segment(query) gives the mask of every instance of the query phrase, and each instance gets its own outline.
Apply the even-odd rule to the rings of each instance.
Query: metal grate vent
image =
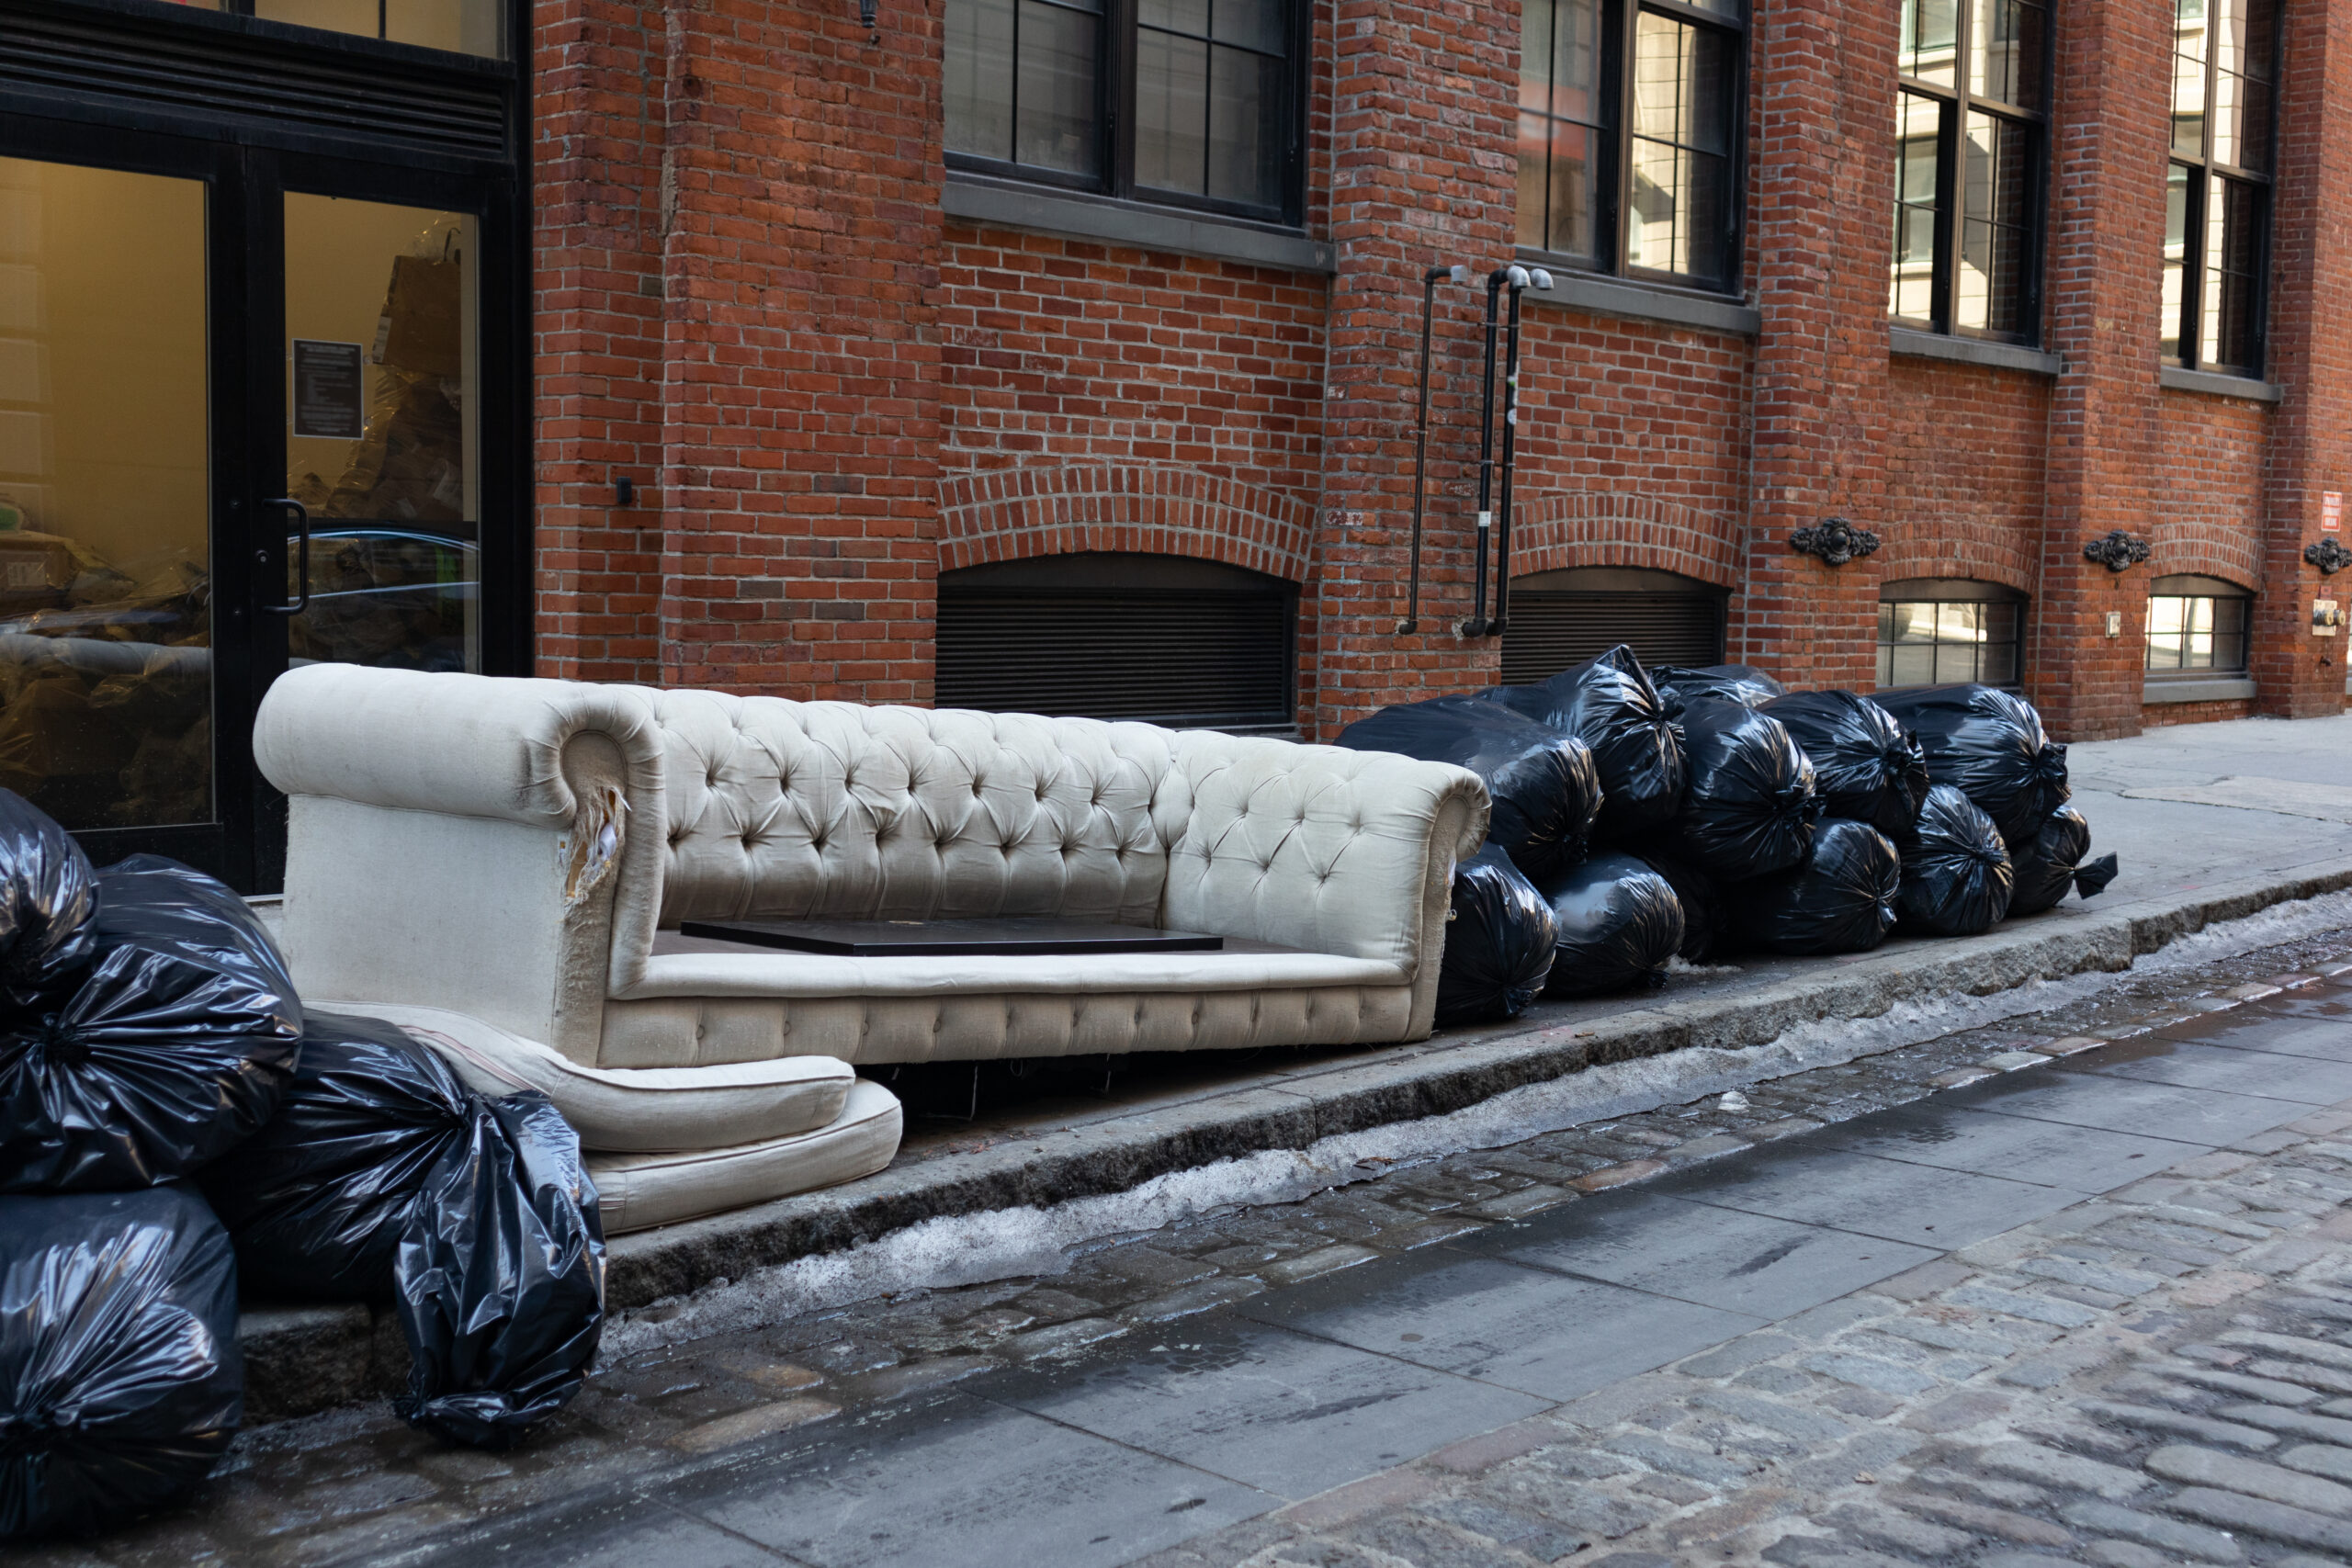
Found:
[[[224,121],[372,149],[402,148],[470,159],[504,161],[508,156],[506,96],[511,67],[453,64],[445,68],[352,48],[334,40],[299,41],[202,13],[152,17],[126,7],[11,6],[0,13],[0,97],[18,111],[80,116],[95,96],[121,100],[143,121],[217,137]]]
[[[1283,590],[1156,592],[1131,588],[1075,589],[956,585],[943,579],[938,607],[936,698],[939,706],[1145,721],[1173,727],[1282,734],[1295,733],[1292,693],[1293,599]]]
[[[1713,593],[1600,592],[1551,592],[1514,589],[1502,645],[1502,673],[1505,683],[1533,683],[1582,663],[1619,643],[1629,644],[1645,668],[1669,664],[1687,667],[1718,664],[1723,657],[1723,598]]]

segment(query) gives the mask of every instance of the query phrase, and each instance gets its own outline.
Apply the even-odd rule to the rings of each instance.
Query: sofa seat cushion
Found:
[[[384,1019],[435,1048],[476,1092],[498,1096],[526,1089],[543,1091],[580,1134],[583,1150],[652,1153],[730,1147],[816,1131],[839,1119],[856,1077],[846,1063],[815,1055],[704,1066],[611,1069],[582,1066],[543,1045],[466,1014],[441,1009],[368,1002],[322,1002],[311,1005]]]
[[[615,991],[616,1000],[694,997],[819,998],[842,996],[945,997],[962,994],[1083,994],[1102,992],[1184,992],[1236,989],[1408,986],[1412,977],[1395,963],[1291,949],[1229,938],[1223,952],[891,957],[848,957],[771,950],[662,931],[657,937],[641,980]]]
[[[700,996],[609,1002],[605,1009],[602,1060],[610,1066],[682,1066],[800,1055],[837,1057],[859,1065],[1004,1059],[1084,1055],[1385,1043],[1398,1039],[1414,1004],[1411,987],[1395,985],[1147,992],[998,993],[800,998]]]
[[[597,1154],[584,1161],[599,1194],[602,1222],[607,1236],[720,1213],[854,1179],[885,1169],[896,1154],[902,1131],[902,1112],[898,1099],[879,1084],[860,1079],[850,1088],[840,1113],[825,1127],[790,1136],[691,1153]]]

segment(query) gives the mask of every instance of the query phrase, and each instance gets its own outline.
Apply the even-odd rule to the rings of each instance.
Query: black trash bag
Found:
[[[1630,648],[1621,644],[1591,660],[1535,685],[1497,687],[1484,694],[1584,740],[1592,753],[1603,795],[1595,838],[1617,843],[1669,822],[1679,805],[1686,777],[1680,737],[1668,717],[1663,701]]]
[[[1816,790],[1823,798],[1825,817],[1866,822],[1890,837],[1904,833],[1915,819],[1931,783],[1919,742],[1877,704],[1847,690],[1826,690],[1792,694],[1769,703],[1760,710],[1781,722],[1815,765]]]
[[[1786,954],[1829,954],[1869,951],[1883,942],[1896,922],[1903,868],[1895,847],[1886,836],[1864,823],[1840,818],[1818,824],[1812,859],[1804,867],[1748,882],[1728,891],[1731,919],[1744,943]]]
[[[1550,905],[1498,846],[1489,843],[1454,870],[1434,1020],[1442,1027],[1517,1017],[1541,992],[1554,959],[1558,927]]]
[[[1544,995],[1555,997],[1588,996],[1622,989],[1636,983],[1660,985],[1683,937],[1683,912],[1667,879],[1634,856],[1605,852],[1565,872],[1542,886],[1557,919],[1557,944]]]
[[[96,904],[96,878],[82,848],[60,825],[13,792],[0,788],[0,1002],[30,1007],[40,993],[87,960],[93,941],[88,926]]]
[[[544,1097],[533,1091],[489,1100],[469,1090],[436,1053],[381,1021],[320,1012],[308,1020],[300,1073],[279,1114],[258,1136],[208,1170],[204,1182],[235,1238],[240,1262],[256,1293],[328,1300],[391,1301],[398,1306],[412,1354],[411,1392],[397,1406],[411,1422],[462,1442],[503,1447],[575,1394],[602,1331],[604,1254],[595,1195],[581,1164],[577,1137]]]
[[[1731,943],[1723,892],[1712,879],[1689,862],[1668,852],[1644,847],[1634,851],[1635,857],[1667,880],[1683,914],[1683,935],[1678,949],[1679,955],[1691,964],[1704,964],[1729,953]]]
[[[283,958],[244,900],[213,878],[161,857],[138,854],[97,874],[89,964],[0,1021],[0,1192],[123,1190],[189,1175],[249,1136],[273,1114],[297,1066],[303,1015]]]
[[[1978,683],[1882,693],[1873,699],[1918,737],[1932,781],[1958,788],[1991,817],[2009,847],[2021,850],[2050,815],[2070,797],[2064,745],[2049,740],[2034,706],[2013,694]]]
[[[1898,844],[1902,863],[1901,885],[1897,901],[1900,929],[1906,934],[1949,936],[1978,935],[2005,917],[2014,889],[2014,871],[2010,856],[1991,818],[1954,786],[1939,784],[1931,788],[1914,828]]]
[[[1485,780],[1493,804],[1487,840],[1502,847],[1524,874],[1537,881],[1580,860],[1602,795],[1591,752],[1582,740],[1502,704],[1457,694],[1388,707],[1347,728],[1336,743],[1351,750],[1386,751],[1463,766]]]
[[[243,1371],[238,1344],[236,1270],[229,1239],[200,1198],[171,1183],[131,1192],[0,1198],[0,1540],[118,1527],[138,1513],[170,1501],[203,1479],[231,1443],[243,1416]]]
[[[437,1162],[465,1141],[475,1098],[440,1055],[395,1026],[377,1020],[312,1010],[305,1021],[300,1064],[277,1114],[257,1134],[206,1168],[198,1179],[234,1240],[246,1290],[259,1296],[300,1300],[390,1303],[394,1297],[393,1263],[402,1235]]]
[[[583,1167],[577,1135],[544,1094],[529,1091],[476,1101],[464,1141],[447,1150],[426,1179],[426,1190],[401,1240],[395,1265],[399,1313],[412,1355],[410,1385],[394,1408],[409,1423],[455,1441],[485,1448],[506,1448],[578,1393],[596,1350],[604,1320],[605,1254],[596,1194]]]
[[[2117,874],[2116,857],[2111,853],[2085,864],[2091,841],[2090,825],[2077,809],[2068,805],[2058,807],[2030,842],[2013,855],[2015,884],[2007,912],[2011,917],[2041,912],[2057,905],[2072,888],[2086,898],[2101,893]]]
[[[1675,715],[1702,698],[1717,696],[1754,709],[1786,694],[1787,688],[1778,680],[1751,667],[1729,664],[1693,668],[1661,666],[1651,673],[1670,715]]]
[[[1719,881],[1741,881],[1798,867],[1809,854],[1821,806],[1810,761],[1780,721],[1729,700],[1702,697],[1684,711],[1681,721],[1690,773],[1682,807],[1673,827],[1678,852]]]

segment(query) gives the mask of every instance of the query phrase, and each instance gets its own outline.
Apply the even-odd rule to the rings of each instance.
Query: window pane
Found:
[[[1136,123],[1135,145],[1135,177],[1138,185],[1205,195],[1205,176],[1208,45],[1199,41],[1141,28],[1136,36]]]
[[[503,55],[500,0],[384,0],[380,6],[376,0],[256,0],[252,14],[266,19],[492,58]],[[222,8],[216,4],[199,6],[204,9]]]
[[[2215,71],[2212,106],[2213,139],[2211,156],[2217,161],[2256,170],[2267,169],[2271,43],[2275,37],[2275,17],[2269,5],[2255,0],[2211,0],[2211,44]]]
[[[1969,84],[1971,93],[2030,109],[2040,109],[2046,16],[2041,6],[2020,0],[1981,0],[1971,38]]]
[[[1929,84],[1949,86],[1956,85],[1957,0],[1903,0],[1898,71]]]
[[[1219,41],[1276,55],[1287,53],[1288,7],[1282,0],[1214,0],[1211,37]]]
[[[1208,195],[1217,198],[1271,209],[1281,205],[1284,146],[1281,122],[1285,62],[1280,57],[1216,45],[1212,47]]]
[[[1928,602],[1902,602],[1894,604],[1895,639],[1898,643],[1928,643],[1935,639],[1935,604]]]
[[[1972,643],[1981,639],[1978,607],[1974,603],[1946,603],[1937,604],[1936,635],[1939,641],[1948,643]]]
[[[1889,303],[1891,315],[1924,321],[1933,316],[1933,276],[1937,222],[1936,201],[1939,107],[1935,100],[1911,94],[1898,94],[1894,145],[1896,187]]]
[[[1090,13],[1036,0],[1018,0],[1018,51],[1015,159],[1019,162],[1086,175],[1098,171],[1098,147],[1095,128],[1099,17]]]
[[[1935,660],[1936,649],[1931,645],[1906,645],[1895,646],[1891,651],[1889,684],[1899,686],[1932,684],[1938,681]]]
[[[1895,684],[1893,668],[1893,649],[1883,640],[1877,650],[1876,684],[1881,688],[1889,688]]]
[[[2188,214],[2191,171],[2178,164],[2170,164],[2167,171],[2166,220],[2162,290],[2160,353],[2165,358],[2178,359],[2181,355],[2181,337],[2186,301],[2188,219]]]
[[[2256,290],[2256,262],[2259,195],[2256,187],[2246,183],[2212,175],[2208,185],[2205,220],[2204,277],[2200,299],[2200,363],[2236,369],[2254,370],[2254,300]]]
[[[1729,197],[1725,167],[1729,139],[1724,109],[1731,51],[1723,34],[1645,12],[1637,20],[1627,254],[1628,265],[1713,278],[1723,276]]]
[[[2022,336],[2026,330],[2024,285],[2029,235],[2028,128],[1973,111],[1968,115],[1963,145],[1962,232],[1955,325],[1972,329]]]
[[[945,48],[944,73],[945,143],[947,150],[1007,160],[1012,157],[1012,68],[1014,0],[947,0],[944,17]]]
[[[1528,0],[1525,4],[1520,127],[1518,227],[1520,243],[1585,257],[1596,254],[1591,174],[1597,114],[1597,0]]]

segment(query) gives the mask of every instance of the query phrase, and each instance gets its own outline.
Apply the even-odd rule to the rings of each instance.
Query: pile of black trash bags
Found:
[[[1663,982],[1674,959],[1700,964],[1745,952],[1825,955],[1870,951],[1892,933],[1960,937],[2102,890],[2117,873],[2113,854],[2088,863],[2089,825],[2070,805],[2064,746],[2049,740],[2032,705],[1998,688],[1970,684],[1898,691],[1872,698],[1840,690],[1790,692],[1770,675],[1741,666],[1646,671],[1623,645],[1546,682],[1390,706],[1347,728],[1339,745],[1463,765],[1485,780],[1494,805],[1487,845],[1455,872],[1437,1006],[1441,1026],[1514,1017],[1540,995],[1576,998]]]
[[[604,1244],[576,1136],[541,1094],[486,1099],[469,1090],[435,1053],[386,1023],[304,1010],[279,952],[243,899],[216,880],[164,858],[139,854],[96,873],[70,836],[17,795],[0,790],[0,1540],[111,1526],[181,1494],[206,1475],[235,1435],[244,1402],[237,1329],[239,1298],[372,1303],[396,1309],[412,1355],[411,1380],[395,1406],[411,1423],[458,1442],[503,1447],[579,1390],[604,1323]]]

